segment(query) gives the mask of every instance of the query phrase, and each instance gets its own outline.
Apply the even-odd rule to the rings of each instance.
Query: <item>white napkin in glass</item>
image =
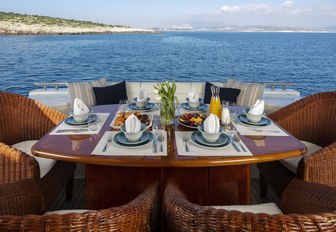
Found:
[[[86,105],[81,99],[77,98],[75,98],[73,106],[73,114],[76,115],[80,115],[89,113],[89,109]]]
[[[191,88],[188,93],[188,97],[190,102],[198,102],[199,100],[199,98],[197,94],[196,93],[194,88]]]
[[[129,116],[125,121],[125,126],[126,132],[131,133],[139,132],[141,129],[141,121],[133,114]]]
[[[147,93],[145,89],[141,87],[140,87],[137,98],[137,102],[146,102],[148,97],[147,98]]]
[[[219,132],[220,124],[219,120],[217,116],[211,113],[205,120],[204,123],[204,131],[208,133],[217,133]]]
[[[256,115],[260,115],[264,113],[264,110],[265,104],[264,100],[259,100],[258,98],[256,102],[251,108],[250,106],[250,110],[248,112],[249,114]]]
[[[227,107],[223,107],[221,115],[221,119],[222,123],[227,124],[229,124],[231,119],[230,118],[230,112],[228,108]]]

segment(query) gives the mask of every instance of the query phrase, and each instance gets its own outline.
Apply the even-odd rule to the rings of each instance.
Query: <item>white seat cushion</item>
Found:
[[[266,213],[271,215],[278,214],[283,214],[283,213],[279,207],[274,203],[263,203],[265,204],[249,205],[237,205],[219,206],[212,206],[213,208],[218,209],[222,209],[230,211],[231,210],[236,210],[242,212],[261,213]]]
[[[280,160],[280,163],[290,170],[292,172],[296,174],[297,173],[297,169],[299,161],[302,159],[302,156],[297,156],[299,157],[296,157]],[[305,141],[301,141],[307,148],[307,152],[304,156],[311,154],[323,148],[315,144]]]
[[[24,141],[13,145],[11,146],[26,153],[29,155],[34,157],[37,161],[39,165],[40,169],[40,178],[43,178],[51,169],[55,164],[58,161],[51,159],[38,157],[33,155],[31,152],[31,149],[33,145],[38,141],[36,140],[27,140],[29,141]]]
[[[71,213],[84,213],[89,211],[93,211],[95,210],[79,209],[75,209],[71,210],[64,210],[50,211],[46,212],[45,215],[54,214],[62,214],[60,215]]]

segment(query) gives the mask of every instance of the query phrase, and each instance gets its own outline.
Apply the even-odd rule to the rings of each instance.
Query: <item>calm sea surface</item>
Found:
[[[28,36],[0,36],[0,91],[5,91],[23,94],[27,95],[29,91],[35,88],[33,82],[58,82],[95,80],[103,76],[107,77],[109,81],[158,81],[167,79],[181,81],[223,81],[229,76],[241,81],[258,82],[295,82],[295,88],[303,95],[336,89],[336,34],[302,33],[230,33],[208,32],[172,32],[154,35],[138,34],[86,35]]]

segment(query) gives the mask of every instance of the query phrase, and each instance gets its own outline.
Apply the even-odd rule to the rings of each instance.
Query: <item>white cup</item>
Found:
[[[75,121],[79,123],[83,122],[87,120],[90,114],[90,112],[86,112],[88,113],[76,114],[78,115],[74,114],[73,113],[73,117]]]

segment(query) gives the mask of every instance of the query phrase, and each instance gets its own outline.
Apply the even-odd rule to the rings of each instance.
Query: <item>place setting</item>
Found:
[[[89,134],[98,134],[102,126],[108,118],[109,113],[94,113],[90,111],[90,110],[82,100],[76,97],[73,104],[73,112],[49,134],[52,135],[66,135]]]
[[[210,114],[205,120],[203,124],[198,125],[197,130],[192,132],[188,131],[176,131],[175,133],[177,149],[178,149],[178,154],[184,156],[251,156],[252,154],[246,146],[241,140],[237,140],[235,136],[239,138],[237,134],[232,131],[228,132],[220,123],[219,119],[215,114]]]
[[[181,105],[185,110],[195,112],[202,112],[208,110],[208,105],[203,103],[203,99],[199,97],[194,88],[191,88],[188,93],[188,97],[186,99],[187,102],[182,103]]]
[[[156,109],[156,107],[154,103],[149,102],[150,100],[145,89],[141,87],[140,88],[137,97],[133,98],[133,102],[128,105],[128,108],[133,111],[151,111],[155,109]]]
[[[288,134],[271,121],[272,120],[265,116],[264,112],[264,108],[265,104],[263,99],[258,99],[253,106],[252,106],[247,110],[244,113],[236,115],[233,119],[233,124],[236,128],[242,135],[259,136],[288,136]]]
[[[158,129],[151,132],[146,129],[148,129],[147,125],[143,123],[132,113],[125,121],[124,125],[120,126],[120,131],[107,131],[103,136],[93,151],[91,155],[99,155],[122,156],[167,156],[167,146],[165,141],[167,136],[165,132]]]

